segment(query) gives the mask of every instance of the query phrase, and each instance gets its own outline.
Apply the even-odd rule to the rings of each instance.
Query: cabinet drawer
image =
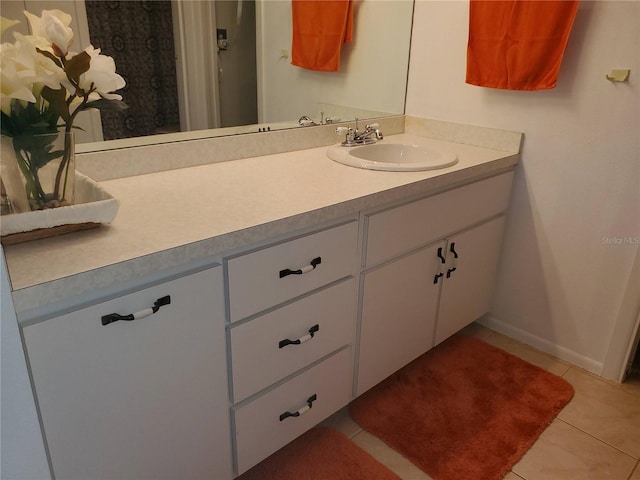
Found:
[[[358,226],[356,221],[325,230],[247,254],[227,260],[230,314],[231,321],[239,320],[353,273],[356,265]],[[310,269],[305,274],[291,274],[280,276],[288,269],[293,271]],[[313,270],[310,266],[312,260],[320,258],[320,262]]]
[[[230,329],[230,337],[234,402],[238,402],[340,348],[353,342],[356,310],[355,280],[352,278],[294,303],[259,317],[251,321]],[[296,340],[301,339],[299,344],[287,344],[286,340]]]
[[[236,442],[237,473],[241,474],[350,402],[352,382],[352,367],[351,352],[348,348],[341,351],[284,384],[234,411]],[[280,419],[285,412],[295,412],[307,405],[307,401],[315,395],[312,407],[300,415]]]
[[[366,217],[367,241],[365,266],[370,266],[441,238],[482,220],[498,214],[507,209],[510,195],[513,172],[509,172],[414,202],[374,214]]]

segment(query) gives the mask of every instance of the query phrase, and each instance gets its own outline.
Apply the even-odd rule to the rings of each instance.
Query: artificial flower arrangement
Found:
[[[116,71],[114,60],[91,45],[79,53],[68,52],[73,39],[70,15],[59,10],[42,10],[41,17],[25,12],[32,34],[27,36],[14,32],[15,43],[3,43],[0,47],[1,94],[0,99],[2,137],[10,137],[15,160],[3,159],[2,167],[3,182],[12,203],[13,213],[62,206],[73,203],[72,193],[75,171],[72,164],[74,147],[72,132],[77,115],[88,108],[109,109],[127,109],[120,95],[113,92],[125,87],[125,81]],[[41,173],[46,165],[56,165],[51,188],[43,186]],[[2,32],[19,22],[2,18]],[[54,146],[59,130],[65,133],[62,146]],[[16,187],[15,176],[21,174],[21,189]],[[14,173],[14,182],[9,178]]]

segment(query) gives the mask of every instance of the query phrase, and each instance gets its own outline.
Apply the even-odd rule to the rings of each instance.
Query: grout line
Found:
[[[608,446],[630,458],[636,461],[636,465],[638,463],[639,459],[632,455],[626,452],[604,440],[585,430],[573,424],[566,420],[560,418],[556,415],[555,419],[566,424],[592,438],[603,444]]]
[[[583,375],[587,375],[591,381],[596,381],[608,387],[615,389],[620,392],[630,395],[634,397],[640,397],[640,392],[631,391],[629,388],[624,387],[622,383],[617,382],[609,380],[594,373],[577,366],[568,363],[569,369],[561,376],[564,377],[568,374],[571,369],[575,370],[579,374]]]
[[[631,480],[633,477],[635,472],[636,473],[640,473],[640,460],[638,461],[637,461],[635,466],[634,468],[629,475],[626,480]]]
[[[355,431],[353,434],[348,437],[351,441],[352,440],[357,436],[365,430],[361,427],[360,426],[359,430]]]

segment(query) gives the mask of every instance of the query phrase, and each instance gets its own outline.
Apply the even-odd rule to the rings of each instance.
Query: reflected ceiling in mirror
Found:
[[[81,50],[90,43],[115,59],[118,71],[128,82],[122,93],[130,108],[123,113],[110,112],[101,118],[97,111],[86,112],[79,138],[79,151],[91,151],[214,136],[267,131],[404,113],[406,86],[413,7],[413,0],[352,0],[354,16],[352,42],[343,44],[339,71],[323,73],[291,65],[292,17],[291,0],[173,0],[169,1],[37,0],[3,0],[3,16],[23,20],[23,9],[39,14],[42,9],[58,8],[72,14],[75,37],[72,49]]]

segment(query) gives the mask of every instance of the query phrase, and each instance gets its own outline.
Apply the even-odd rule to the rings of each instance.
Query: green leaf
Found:
[[[47,86],[44,86],[41,93],[42,97],[50,103],[55,109],[59,115],[66,122],[70,122],[71,120],[69,109],[66,100],[67,90],[63,87],[55,90]]]
[[[2,126],[2,134],[13,137],[17,135],[26,134],[32,134],[54,133],[58,131],[57,125],[59,117],[55,107],[50,104],[45,104],[41,106],[31,103],[24,102],[14,99],[10,105],[11,110],[9,114],[2,112],[1,122]]]
[[[29,164],[32,171],[36,171],[43,167],[52,160],[63,156],[64,150],[53,150],[53,145],[59,135],[56,132],[49,134],[20,134],[13,137],[13,144],[16,151],[24,152],[25,156],[29,159]]]
[[[2,111],[1,110],[0,122],[1,134],[7,136],[14,136],[15,130],[11,116]]]

